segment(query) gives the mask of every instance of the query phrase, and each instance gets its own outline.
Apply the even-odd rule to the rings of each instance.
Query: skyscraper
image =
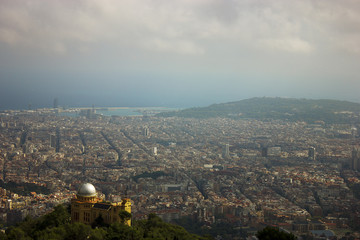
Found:
[[[230,158],[229,147],[230,145],[229,144],[225,144],[223,150],[223,155],[222,153],[223,157],[224,158]]]
[[[58,98],[55,98],[53,102],[53,108],[56,108],[54,109],[58,108]]]
[[[351,161],[350,168],[355,171],[360,171],[360,153],[359,148],[354,148],[352,152],[352,156]]]
[[[143,134],[145,137],[149,137],[150,135],[150,131],[148,127],[147,126],[143,128]]]
[[[316,160],[316,149],[314,147],[310,147],[308,150],[308,159],[314,161]]]
[[[50,134],[50,147],[55,148],[56,148],[56,136],[52,134]]]

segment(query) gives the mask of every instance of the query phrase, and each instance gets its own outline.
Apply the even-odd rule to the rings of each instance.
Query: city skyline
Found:
[[[312,0],[293,2],[283,0],[273,1],[231,1],[209,0],[183,1],[96,1],[86,0],[74,2],[66,1],[45,2],[32,0],[27,2],[19,1],[5,1],[0,4],[0,109],[27,109],[30,103],[33,108],[53,106],[54,98],[58,99],[59,106],[117,106],[138,107],[143,106],[186,107],[205,106],[215,103],[222,103],[263,96],[320,99],[335,99],[359,102],[358,90],[360,86],[359,76],[360,50],[358,43],[360,39],[359,18],[360,3],[351,0],[318,2]]]
[[[151,214],[156,214],[166,222],[187,219],[185,227],[191,232],[203,235],[207,233],[227,239],[243,239],[254,234],[254,230],[262,229],[265,225],[278,226],[298,236],[320,235],[325,232],[340,239],[345,236],[359,237],[360,207],[360,187],[359,111],[349,116],[355,121],[355,125],[348,123],[334,123],[319,121],[293,121],[277,119],[265,119],[205,118],[200,119],[175,117],[167,118],[156,116],[108,116],[92,114],[79,117],[63,116],[48,108],[34,111],[0,113],[0,140],[2,144],[0,151],[0,188],[2,213],[0,220],[9,225],[20,221],[29,215],[34,219],[52,210],[55,205],[73,202],[72,222],[78,221],[90,224],[99,211],[117,212],[112,203],[131,203],[132,224]],[[107,202],[96,205],[96,209],[82,208],[82,204],[98,204],[95,195]],[[201,232],[194,230],[193,225]],[[182,225],[182,221],[176,223]]]

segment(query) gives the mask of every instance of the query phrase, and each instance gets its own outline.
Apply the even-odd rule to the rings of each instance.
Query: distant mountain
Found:
[[[319,100],[284,98],[276,98],[265,97],[261,98],[253,98],[234,102],[215,104],[205,107],[191,108],[178,111],[161,113],[156,116],[170,117],[175,116],[189,118],[207,118],[216,117],[235,118],[256,119],[260,120],[277,119],[292,121],[304,121],[308,122],[323,121],[327,123],[359,123],[360,108],[360,104],[346,101],[332,100],[325,99]]]

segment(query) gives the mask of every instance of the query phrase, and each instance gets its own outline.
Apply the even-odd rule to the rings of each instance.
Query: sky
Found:
[[[187,107],[201,106],[263,96],[321,99],[325,98],[360,102],[360,1],[356,0],[189,0],[42,0],[0,0],[0,109],[27,109],[30,103],[32,108],[52,107],[54,98],[58,98],[59,106],[127,106],[132,107],[145,106]]]

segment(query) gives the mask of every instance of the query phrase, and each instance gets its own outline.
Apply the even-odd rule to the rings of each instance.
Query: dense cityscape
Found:
[[[247,0],[106,0],[54,1],[32,0],[2,0],[0,7],[0,240],[26,239],[89,240],[141,239],[174,240],[266,240],[270,239],[305,240],[360,240],[360,0],[329,1]]]
[[[59,204],[69,203],[82,183],[89,182],[95,186],[99,196],[109,201],[116,201],[124,196],[132,200],[132,219],[144,219],[149,213],[155,213],[164,220],[182,225],[190,231],[201,234],[207,231],[220,239],[242,239],[253,235],[266,226],[275,226],[300,236],[315,237],[325,236],[340,239],[346,237],[359,237],[360,215],[360,171],[359,126],[351,124],[330,124],[320,121],[313,123],[272,120],[262,121],[251,119],[214,118],[202,119],[150,116],[99,116],[94,109],[83,110],[82,116],[72,117],[59,113],[59,109],[40,109],[24,111],[3,111],[0,115],[0,149],[1,207],[0,220],[3,226],[9,226],[24,219],[28,215],[36,217],[52,211],[53,207]],[[216,228],[216,234],[210,231]],[[220,228],[227,228],[224,233]]]

